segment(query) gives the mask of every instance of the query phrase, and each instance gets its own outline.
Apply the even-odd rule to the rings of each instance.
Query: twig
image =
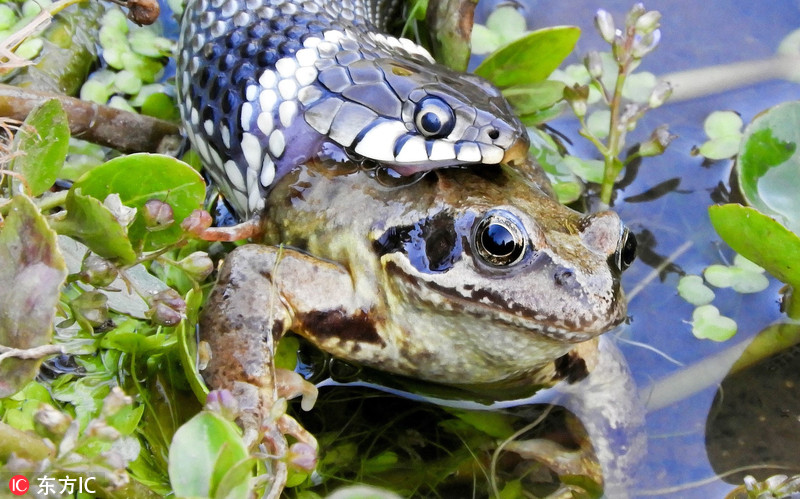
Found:
[[[667,81],[675,88],[669,100],[675,102],[697,98],[774,79],[781,79],[791,81],[796,81],[798,77],[798,67],[800,67],[800,56],[792,55],[780,55],[767,59],[746,61],[707,67],[668,74],[661,77],[661,81]]]
[[[58,99],[67,113],[72,136],[115,149],[125,153],[140,152],[158,152],[162,150],[165,139],[176,140],[180,134],[178,125],[162,120],[84,101],[63,95],[29,90],[0,83],[0,115],[23,121],[34,107],[50,99]]]

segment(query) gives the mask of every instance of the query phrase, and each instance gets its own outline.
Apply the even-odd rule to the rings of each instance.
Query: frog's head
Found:
[[[584,341],[612,328],[625,318],[626,308],[620,281],[621,274],[635,258],[635,239],[614,212],[606,211],[584,216],[564,207],[544,194],[531,182],[507,181],[515,172],[505,169],[499,179],[488,182],[471,171],[438,173],[439,193],[434,205],[415,222],[387,228],[373,243],[385,270],[405,301],[420,310],[435,308],[445,316],[449,310],[465,316],[487,328],[504,324],[516,330],[542,336],[563,344]]]

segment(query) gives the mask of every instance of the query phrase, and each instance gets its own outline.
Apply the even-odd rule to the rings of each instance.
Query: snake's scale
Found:
[[[351,157],[375,161],[404,175],[436,168],[469,164],[496,164],[524,154],[527,149],[526,131],[497,89],[481,78],[456,72],[435,63],[428,52],[409,40],[381,34],[385,18],[397,10],[394,0],[189,0],[182,23],[178,54],[178,94],[187,135],[213,177],[240,217],[248,217],[262,209],[271,184],[298,164],[318,154],[323,147],[339,147]]]

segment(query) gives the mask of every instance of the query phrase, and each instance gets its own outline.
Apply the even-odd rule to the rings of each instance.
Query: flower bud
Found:
[[[80,280],[97,288],[102,288],[107,286],[115,280],[118,274],[118,269],[109,261],[93,253],[89,253],[83,260],[80,275]]]
[[[643,3],[635,3],[632,7],[628,12],[626,16],[626,26],[631,28],[635,26],[640,17],[646,13]]]
[[[150,320],[157,324],[165,326],[172,326],[177,325],[181,321],[186,308],[186,304],[182,297],[175,291],[170,288],[162,291],[153,296],[150,300],[151,307],[145,314]]]
[[[205,409],[219,414],[226,419],[233,421],[237,418],[240,412],[237,400],[235,398],[229,390],[213,390],[208,393],[205,404]]]
[[[661,12],[655,11],[648,11],[636,20],[635,27],[636,32],[640,34],[646,34],[651,32],[659,27],[659,23],[661,16]]]
[[[573,87],[564,87],[564,98],[569,104],[573,110],[574,114],[579,118],[583,118],[586,114],[588,106],[587,102],[589,94],[589,89],[588,85],[581,85],[575,84]]]
[[[638,151],[640,156],[647,157],[659,155],[663,153],[676,136],[669,133],[668,127],[666,125],[662,125],[654,130],[650,137],[647,141],[641,143]]]
[[[655,49],[660,41],[661,34],[659,29],[656,29],[651,32],[641,36],[637,36],[633,41],[631,54],[635,59],[640,59]]]
[[[174,222],[173,208],[170,205],[162,201],[156,199],[152,199],[147,201],[143,207],[142,212],[143,217],[147,230],[153,232],[163,230],[170,227]]]
[[[181,222],[181,228],[185,231],[193,235],[198,236],[202,235],[202,233],[212,225],[213,221],[211,215],[204,210],[198,210],[194,210],[194,211]]]
[[[665,103],[672,94],[673,88],[671,84],[667,81],[661,80],[656,84],[651,93],[648,102],[648,106],[652,109],[659,107]]]
[[[591,77],[595,79],[600,79],[603,74],[603,65],[602,60],[599,53],[595,51],[590,51],[587,55],[584,60],[584,64]]]
[[[206,252],[201,251],[197,251],[192,253],[178,262],[177,263],[179,267],[185,272],[190,275],[192,279],[199,281],[203,280],[214,270],[214,264]]]
[[[316,466],[318,457],[316,450],[312,445],[302,442],[296,442],[290,446],[287,456],[288,465],[293,468],[308,471],[313,471]]]
[[[598,9],[594,19],[595,25],[602,38],[609,44],[614,41],[615,33],[616,29],[612,15],[607,11],[603,9]]]

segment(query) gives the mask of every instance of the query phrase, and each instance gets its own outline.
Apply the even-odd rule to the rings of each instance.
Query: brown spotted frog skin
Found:
[[[614,212],[606,211],[586,216],[559,205],[539,167],[526,163],[489,170],[455,169],[435,170],[416,180],[398,179],[396,185],[384,171],[358,169],[347,163],[314,160],[284,176],[271,192],[262,218],[263,242],[239,247],[226,258],[201,320],[201,338],[212,353],[203,373],[210,387],[230,389],[256,421],[270,410],[271,401],[295,392],[281,387],[283,377],[272,368],[273,343],[290,330],[305,337],[321,349],[353,363],[424,380],[474,389],[518,383],[551,384],[582,363],[573,351],[576,345],[611,329],[626,317],[626,307],[619,275],[634,259],[635,241]]]

